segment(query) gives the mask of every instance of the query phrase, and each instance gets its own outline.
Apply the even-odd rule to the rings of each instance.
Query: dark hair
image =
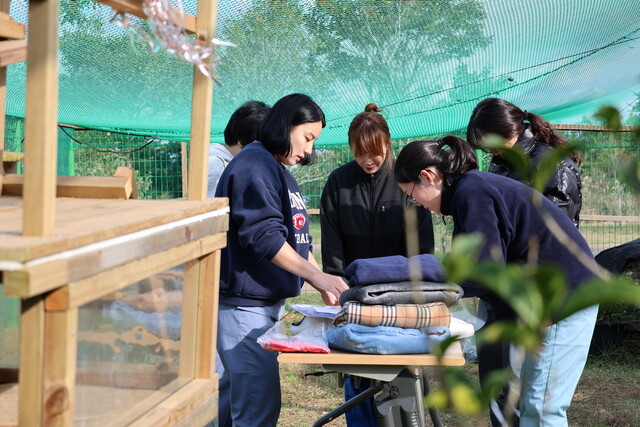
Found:
[[[326,125],[325,117],[322,110],[309,96],[302,94],[291,94],[282,98],[275,103],[267,115],[263,123],[260,133],[260,141],[268,151],[275,155],[289,155],[291,148],[291,143],[290,134],[293,127],[306,123],[321,122],[323,129]]]
[[[404,183],[417,182],[421,171],[430,167],[435,167],[442,175],[445,180],[448,175],[459,175],[478,167],[477,158],[472,148],[463,140],[454,136],[447,136],[436,141],[415,141],[408,144],[402,149],[397,158],[394,170],[394,175],[397,182]],[[451,150],[445,150],[443,146],[448,146]]]
[[[391,137],[387,122],[380,113],[382,110],[378,108],[376,104],[370,103],[365,106],[365,111],[355,116],[350,125],[348,132],[348,142],[351,149],[355,156],[371,153],[381,156],[386,148],[386,155],[383,166],[384,170],[389,171],[392,161]]]
[[[550,124],[537,114],[522,110],[515,105],[501,98],[488,98],[479,102],[473,110],[467,129],[467,141],[474,149],[482,149],[481,139],[488,134],[495,134],[503,138],[508,139],[521,136],[527,127],[526,121],[530,122],[530,127],[535,139],[550,145],[555,148],[565,145],[565,141],[555,133]],[[579,165],[582,158],[576,153],[572,153],[570,157]]]
[[[317,160],[317,154],[316,149],[314,144],[311,154],[305,156],[299,163],[298,161],[298,165],[303,166],[309,166],[314,164]]]
[[[224,136],[225,144],[229,146],[240,144],[244,147],[248,144],[258,139],[260,127],[271,107],[262,102],[252,100],[244,103],[232,114],[224,130]]]

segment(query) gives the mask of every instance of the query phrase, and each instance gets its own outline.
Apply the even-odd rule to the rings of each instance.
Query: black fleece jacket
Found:
[[[574,223],[576,227],[579,226],[579,216],[582,205],[582,185],[578,165],[570,158],[565,158],[558,165],[542,193],[546,197],[567,214]],[[531,158],[534,168],[536,168],[542,159],[553,148],[548,144],[536,140],[531,131],[527,128],[517,140],[516,145],[523,149],[524,153]],[[500,156],[494,156],[491,163],[490,172],[509,177],[521,181],[522,179],[512,166]]]
[[[404,220],[404,207],[417,209],[420,253],[432,253],[434,246],[433,226],[430,212],[418,206],[413,206],[394,180],[392,169],[388,173],[380,172],[368,175],[354,160],[334,170],[330,175],[321,196],[321,229],[322,241],[321,246],[323,270],[328,273],[343,276],[345,267],[356,259],[398,255],[407,256]]]

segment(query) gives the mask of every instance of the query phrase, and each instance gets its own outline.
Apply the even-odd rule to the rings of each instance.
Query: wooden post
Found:
[[[213,79],[206,77],[194,66],[194,72],[192,102],[191,137],[190,142],[188,200],[205,200],[207,193],[208,149],[210,141],[213,86]],[[217,0],[199,0],[196,26],[197,30],[196,34],[199,39],[210,41],[215,35],[215,30],[217,14]]]
[[[24,374],[19,376],[19,426],[37,426],[42,425],[43,418],[44,350],[44,300],[41,295],[31,298],[22,300],[20,320],[20,355],[19,370]]]
[[[57,108],[58,86],[58,34],[59,0],[30,0],[29,5],[29,25],[28,36],[26,105],[25,124],[25,155],[24,166],[25,174],[24,193],[23,236],[50,236],[54,235],[55,211],[57,150]]]
[[[65,311],[50,311],[45,313],[44,378],[44,424],[48,426],[73,426],[74,412],[77,345],[78,311],[76,307]]]
[[[188,163],[187,158],[188,154],[187,147],[187,143],[183,141],[181,143],[181,166],[182,188],[182,197],[187,199],[188,191]]]

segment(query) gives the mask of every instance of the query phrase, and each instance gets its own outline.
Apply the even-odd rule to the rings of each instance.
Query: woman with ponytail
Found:
[[[488,135],[496,135],[505,139],[505,147],[519,146],[531,159],[535,168],[543,157],[550,150],[563,146],[567,143],[555,133],[550,124],[538,115],[521,109],[508,101],[498,98],[487,98],[477,104],[472,113],[467,129],[467,140],[474,149],[482,149],[482,139]],[[542,193],[564,211],[574,223],[577,228],[579,224],[579,216],[582,204],[581,183],[578,167],[582,161],[578,153],[573,153],[558,164],[554,173]],[[523,180],[506,159],[494,154],[489,172],[495,173],[515,179]]]
[[[369,103],[352,121],[348,131],[348,141],[355,160],[342,165],[330,174],[321,197],[320,211],[322,243],[321,247],[323,269],[326,273],[344,276],[344,270],[352,262],[357,259],[399,255],[408,256],[404,214],[407,207],[416,208],[409,198],[399,189],[393,177],[393,155],[390,132],[387,123],[376,104]],[[434,239],[431,214],[423,208],[417,208],[417,230],[420,254],[434,252]],[[346,413],[347,425],[353,427],[376,426],[376,411],[371,398]],[[345,381],[345,396],[346,400],[369,388],[369,379],[362,379],[356,388],[350,376]]]
[[[478,233],[484,238],[479,254],[480,260],[494,260],[505,264],[534,262],[555,266],[565,273],[571,291],[594,277],[594,273],[571,253],[548,228],[540,213],[540,208],[560,227],[586,256],[593,259],[589,246],[567,215],[548,199],[540,196],[541,206],[534,205],[532,198],[534,190],[522,183],[502,176],[477,170],[477,160],[472,147],[460,138],[449,136],[437,141],[416,141],[404,146],[395,163],[394,174],[400,188],[421,205],[434,212],[452,216],[454,224],[453,235]],[[523,363],[512,366],[515,372],[520,371],[521,392],[519,408],[520,421],[499,419],[504,414],[492,407],[492,423],[526,426],[567,426],[566,413],[586,361],[597,314],[597,306],[592,306],[551,325],[538,353],[525,355]],[[462,283],[465,297],[479,297],[490,306],[491,317],[488,322],[517,318],[508,303],[477,283]],[[509,367],[508,346],[499,344],[497,354],[479,349],[479,371],[482,384],[490,371]]]

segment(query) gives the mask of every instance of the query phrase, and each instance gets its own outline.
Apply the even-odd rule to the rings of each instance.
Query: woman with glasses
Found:
[[[323,190],[320,209],[321,221],[321,246],[323,270],[329,274],[343,275],[346,267],[356,259],[398,255],[408,256],[405,226],[405,207],[417,208],[395,183],[392,172],[394,162],[389,129],[386,121],[375,104],[368,104],[363,112],[354,117],[348,131],[348,141],[355,160],[342,165],[331,173]],[[417,209],[418,253],[433,253],[434,241],[431,213],[421,208]],[[347,422],[350,427],[375,425],[375,410],[372,399],[347,413]],[[368,387],[369,380],[362,379],[361,387],[355,390],[350,377],[345,383],[345,398],[348,399]],[[414,235],[417,230],[407,230]]]
[[[216,192],[216,197],[228,197],[230,209],[227,247],[222,250],[217,348],[224,370],[219,396],[219,425],[236,427],[275,426],[280,413],[281,399],[277,353],[263,349],[255,340],[274,325],[281,316],[286,298],[298,296],[305,281],[320,292],[325,303],[329,305],[337,305],[339,296],[347,287],[342,278],[321,272],[312,254],[307,212],[298,184],[293,176],[284,166],[294,166],[312,153],[314,144],[325,125],[324,114],[318,105],[305,94],[291,94],[277,101],[268,113],[259,132],[259,140],[246,145],[231,161],[222,174]]]
[[[530,262],[555,266],[566,274],[570,292],[595,276],[595,262],[588,245],[569,217],[547,198],[540,196],[539,208],[533,201],[534,190],[522,183],[502,176],[477,170],[477,159],[470,145],[460,138],[449,136],[437,141],[415,141],[405,146],[399,155],[393,172],[400,188],[407,194],[411,193],[418,203],[433,212],[452,216],[454,224],[454,235],[478,233],[484,238],[480,251],[480,259],[519,264]],[[520,368],[521,391],[519,409],[520,421],[506,420],[491,420],[499,424],[527,426],[567,426],[566,413],[585,364],[597,315],[597,306],[592,306],[549,326],[538,354],[527,354]],[[493,308],[494,320],[515,319],[515,314],[507,303],[480,285],[463,282],[465,297],[479,296]],[[591,267],[583,264],[548,228],[539,209],[553,220],[591,263]],[[479,353],[479,366],[481,381],[492,369],[503,368]]]

